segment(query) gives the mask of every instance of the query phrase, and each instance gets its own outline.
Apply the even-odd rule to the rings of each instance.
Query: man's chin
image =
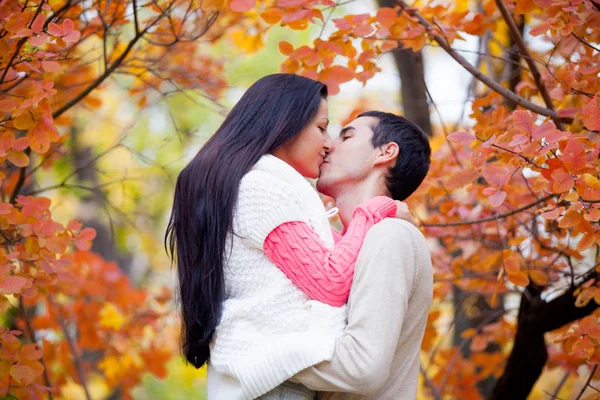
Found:
[[[331,196],[332,194],[332,186],[330,180],[323,174],[321,174],[318,179],[316,185],[318,192],[327,196]]]

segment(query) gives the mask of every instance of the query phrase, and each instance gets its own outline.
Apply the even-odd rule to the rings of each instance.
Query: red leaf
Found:
[[[39,33],[42,31],[44,24],[46,20],[46,16],[45,15],[40,13],[36,18],[33,23],[32,22],[31,28],[34,33]]]
[[[476,138],[470,133],[466,131],[457,131],[459,132],[454,132],[448,135],[447,139],[451,142],[459,144],[464,144],[469,143],[475,140]]]
[[[574,139],[570,139],[564,149],[561,159],[564,165],[570,172],[575,173],[579,170],[585,167],[586,162],[585,157],[585,150],[582,143],[579,141]]]
[[[42,64],[42,68],[47,72],[55,73],[60,71],[60,65],[58,62],[54,61],[42,61],[41,64]]]
[[[232,0],[230,4],[231,9],[236,12],[243,12],[248,11],[253,8],[256,4],[256,0]]]
[[[38,47],[45,43],[45,42],[48,37],[48,36],[43,33],[36,37],[33,36],[29,37],[28,42],[31,45],[35,47]]]
[[[597,93],[591,101],[585,106],[582,113],[583,117],[584,124],[587,129],[591,131],[596,131],[600,130],[600,98]]]
[[[494,207],[498,207],[503,203],[506,198],[507,194],[506,192],[502,190],[498,190],[497,192],[489,197],[490,204]]]
[[[63,35],[69,35],[74,29],[74,24],[72,20],[70,19],[65,19],[62,24],[62,31]]]
[[[78,239],[83,240],[93,240],[96,236],[96,230],[92,228],[84,228],[80,233],[78,237]]]
[[[507,165],[496,163],[491,163],[493,164],[488,164],[483,168],[482,175],[490,185],[497,187],[503,187],[510,179],[511,175],[511,171],[509,171]]]
[[[81,37],[81,33],[79,32],[80,31],[74,30],[62,38],[66,43],[73,43],[77,42],[80,38]]]
[[[0,294],[12,294],[20,292],[30,281],[27,278],[19,276],[7,276],[0,284]]]
[[[47,30],[51,35],[56,36],[62,36],[62,29],[59,24],[53,23],[49,23],[47,29]]]
[[[526,133],[530,133],[534,127],[534,123],[537,118],[537,116],[528,111],[518,110],[513,112],[512,116],[515,127],[522,131]]]

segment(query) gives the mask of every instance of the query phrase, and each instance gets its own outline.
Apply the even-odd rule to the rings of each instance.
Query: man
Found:
[[[337,340],[333,359],[302,371],[292,379],[320,393],[320,399],[415,399],[418,383],[420,348],[432,299],[432,269],[429,251],[423,235],[411,224],[401,219],[387,219],[372,227],[366,237],[357,262],[349,300],[348,323],[343,336]],[[317,187],[320,192],[336,199],[342,222],[347,227],[355,205],[375,196],[386,195],[402,201],[415,191],[428,172],[431,152],[427,137],[417,126],[401,117],[381,112],[366,112],[343,129],[323,164]]]

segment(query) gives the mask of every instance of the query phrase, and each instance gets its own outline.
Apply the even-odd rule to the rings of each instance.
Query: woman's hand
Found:
[[[394,202],[395,202],[397,206],[396,217],[397,218],[405,220],[409,222],[415,226],[417,226],[417,222],[416,221],[410,212],[409,208],[407,204],[403,202],[395,200]]]

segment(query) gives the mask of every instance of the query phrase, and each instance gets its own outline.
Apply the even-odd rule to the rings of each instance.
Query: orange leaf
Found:
[[[477,335],[472,339],[471,346],[470,346],[472,351],[475,352],[479,352],[484,351],[487,347],[489,340],[487,335]]]
[[[591,131],[596,131],[600,130],[600,98],[597,93],[583,109],[582,117],[586,128]]]
[[[278,7],[271,7],[260,14],[261,18],[262,18],[269,24],[273,25],[279,22],[284,14],[284,10]]]
[[[572,176],[568,173],[562,169],[557,169],[551,175],[553,180],[552,185],[552,190],[556,193],[561,193],[569,191],[574,185],[574,180]]]
[[[545,272],[537,270],[530,270],[528,274],[532,281],[538,285],[543,286],[545,287],[548,283],[549,280],[547,275]]]
[[[581,215],[578,211],[571,209],[567,211],[559,222],[558,226],[561,228],[568,228],[576,226],[580,224],[582,220],[582,216]]]
[[[32,368],[25,365],[20,364],[16,364],[11,367],[10,372],[10,376],[14,379],[21,385],[27,386],[31,384],[35,379],[35,374]]]
[[[530,284],[529,283],[530,281],[528,276],[526,272],[522,271],[519,272],[515,274],[507,274],[507,277],[509,281],[518,286],[525,287]]]
[[[590,337],[586,337],[580,338],[575,341],[571,349],[572,353],[577,357],[586,359],[590,357],[594,352],[594,347],[589,338]]]
[[[6,99],[0,100],[0,112],[10,112],[14,110],[18,105],[17,101],[12,98],[8,98],[10,99]]]
[[[293,45],[286,41],[283,41],[279,42],[279,49],[282,54],[288,56],[294,51]]]
[[[376,19],[383,27],[389,28],[396,23],[397,17],[398,19],[398,14],[396,10],[392,8],[386,7],[380,7],[377,12]]]
[[[511,256],[504,260],[503,261],[504,266],[507,273],[508,274],[515,274],[519,272],[520,270],[520,259],[516,256]]]
[[[30,360],[36,360],[40,359],[43,355],[42,351],[37,344],[27,344],[22,347],[21,350],[20,354],[21,358],[27,359]]]
[[[578,178],[575,184],[577,191],[582,198],[586,200],[595,201],[600,200],[600,181],[594,176],[588,173],[585,173]]]
[[[595,234],[587,233],[585,233],[580,239],[576,247],[577,251],[583,251],[589,248],[593,245],[595,244]]]
[[[20,168],[22,168],[28,166],[30,161],[29,157],[24,152],[20,151],[11,150],[8,154],[8,159],[11,163]]]

